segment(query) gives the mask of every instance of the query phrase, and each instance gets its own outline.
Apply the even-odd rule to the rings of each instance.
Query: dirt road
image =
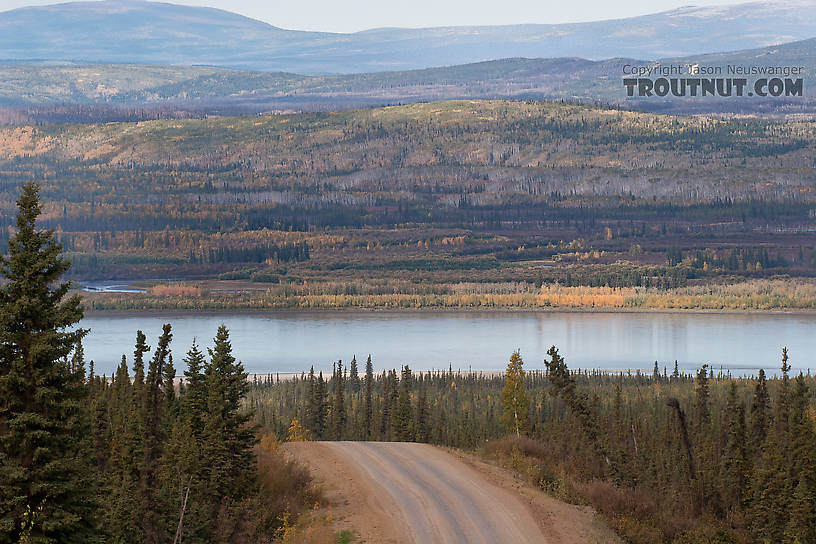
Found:
[[[331,515],[342,527],[357,531],[365,542],[434,543],[521,543],[613,542],[617,540],[595,520],[591,512],[555,500],[535,490],[526,489],[501,470],[480,467],[478,462],[426,444],[369,442],[303,442],[286,444],[287,451],[309,466],[319,483],[323,485],[331,503]]]

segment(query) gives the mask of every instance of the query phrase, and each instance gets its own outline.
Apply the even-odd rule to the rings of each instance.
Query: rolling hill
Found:
[[[28,64],[9,64],[0,66],[0,104],[13,106],[102,105],[121,108],[138,105],[142,107],[185,106],[207,113],[244,113],[277,110],[314,111],[455,98],[513,98],[532,99],[555,98],[612,103],[638,108],[683,113],[693,111],[779,111],[810,111],[813,107],[813,89],[816,84],[816,38],[782,45],[741,51],[646,61],[619,58],[600,61],[572,58],[543,59],[511,58],[460,65],[417,70],[324,76],[308,76],[282,72],[266,73],[211,67],[50,63]],[[653,99],[636,101],[627,99],[621,81],[623,65],[628,63],[646,65],[654,62],[722,67],[727,64],[750,65],[804,66],[804,97],[791,100]]]
[[[86,63],[192,65],[206,65],[249,70],[307,74],[356,73],[418,69],[516,57],[539,58],[578,57],[594,60],[613,57],[644,58],[672,57],[762,47],[816,37],[816,0],[788,0],[702,8],[688,7],[641,17],[572,24],[546,25],[526,24],[506,26],[429,28],[421,29],[383,28],[348,34],[293,31],[220,10],[137,0],[107,0],[99,2],[78,2],[0,12],[0,58],[7,61],[60,60]]]
[[[88,278],[170,278],[226,275],[224,279],[278,281],[283,274],[305,285],[343,269],[348,280],[387,276],[395,280],[442,278],[446,281],[516,281],[515,272],[504,275],[502,262],[552,257],[555,245],[574,256],[588,243],[614,254],[592,257],[610,265],[631,251],[644,263],[661,264],[669,247],[699,250],[729,246],[773,248],[812,274],[816,263],[812,229],[816,194],[815,123],[666,116],[557,102],[467,100],[323,113],[163,120],[134,123],[74,124],[4,127],[0,132],[0,225],[12,225],[19,184],[36,179],[48,204],[41,225],[60,231],[60,242],[71,252],[74,270]],[[436,242],[417,246],[416,229],[430,229]],[[281,258],[287,270],[262,265],[272,251]],[[770,257],[746,256],[769,270]],[[467,229],[476,233],[468,243],[456,241]],[[623,285],[644,285],[635,273]],[[345,237],[349,229],[357,231],[354,242]],[[0,228],[1,245],[11,231]],[[308,257],[296,243],[309,244]],[[566,276],[550,278],[572,284]]]

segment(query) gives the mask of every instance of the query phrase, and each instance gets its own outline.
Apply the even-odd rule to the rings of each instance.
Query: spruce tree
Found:
[[[76,372],[85,367],[84,350],[81,337],[77,343],[74,349],[71,359],[70,367],[72,372]],[[89,375],[89,382],[93,381],[93,367],[91,367]]]
[[[381,383],[380,398],[382,405],[380,412],[381,418],[380,417],[379,433],[380,439],[387,440],[390,438],[389,433],[391,410],[390,394],[391,388],[390,382],[391,378],[391,372],[387,373],[383,371],[380,383]]]
[[[307,385],[305,413],[303,418],[306,430],[307,429],[315,433],[316,412],[317,402],[317,385],[314,370],[314,366],[311,366],[308,377]]]
[[[752,457],[759,456],[761,452],[767,436],[769,425],[769,420],[770,398],[768,393],[765,372],[760,368],[750,408],[749,444]]]
[[[712,379],[707,364],[703,364],[695,376],[695,398],[694,443],[697,450],[696,454],[700,462],[697,466],[698,476],[696,483],[696,488],[693,492],[697,495],[699,501],[698,506],[703,507],[717,499],[715,492],[717,471],[719,465],[712,434],[711,415],[709,403],[710,395],[710,383]]]
[[[816,543],[816,492],[813,479],[800,479],[794,490],[785,531],[785,541],[791,544],[805,544]]]
[[[94,441],[94,456],[96,467],[99,473],[106,473],[109,457],[109,439],[110,439],[108,422],[111,409],[110,405],[111,399],[111,392],[105,383],[100,380],[91,383],[91,391],[90,400],[92,433]]]
[[[167,363],[169,354],[169,345],[172,339],[171,324],[165,324],[147,374],[143,392],[144,396],[142,403],[142,440],[144,449],[141,466],[140,496],[141,524],[145,544],[156,544],[162,541],[162,529],[159,518],[160,508],[157,493],[159,486],[159,466],[166,434],[164,417],[167,409],[167,396],[164,390],[164,367]]]
[[[784,475],[787,471],[788,460],[772,442],[765,448],[761,459],[752,472],[749,523],[755,537],[762,542],[782,542],[788,518],[788,505],[790,491]]]
[[[316,437],[321,439],[326,437],[326,429],[328,414],[327,389],[326,384],[321,371],[318,375],[316,386],[315,401],[315,414],[314,433]]]
[[[346,422],[344,389],[345,387],[343,373],[342,361],[338,361],[335,379],[335,394],[332,411],[333,436],[335,440],[341,440],[343,436]]]
[[[789,424],[790,407],[789,405],[790,385],[789,372],[791,367],[788,363],[788,352],[786,347],[783,347],[781,368],[782,376],[777,396],[775,420],[777,436],[780,444],[787,444],[787,436]]]
[[[172,412],[174,407],[176,398],[175,384],[176,372],[173,362],[173,358],[172,353],[170,353],[166,364],[163,369],[163,382],[165,394],[168,407]]]
[[[775,425],[765,442],[760,459],[753,471],[751,482],[750,520],[753,533],[760,540],[771,542],[783,542],[789,526],[789,511],[796,484],[791,477],[792,470],[790,424],[790,389],[788,356],[787,349],[783,347],[782,356],[782,376],[776,400]]]
[[[409,366],[405,365],[402,370],[397,405],[395,439],[402,441],[414,441],[413,416],[413,412],[411,402],[411,396],[412,376]]]
[[[360,388],[360,381],[359,377],[358,364],[356,360],[356,356],[353,357],[350,363],[349,371],[348,388],[351,393],[355,393],[359,392]]]
[[[622,378],[619,378],[614,388],[614,394],[612,404],[612,408],[610,416],[609,432],[612,439],[620,441],[624,435],[623,406],[622,391],[620,382]]]
[[[208,542],[212,540],[211,531],[213,520],[216,516],[215,504],[208,492],[208,485],[202,480],[201,442],[193,436],[189,419],[177,418],[173,422],[165,447],[165,452],[161,460],[159,502],[161,506],[160,518],[164,540],[169,542],[168,536],[175,534],[182,542]]]
[[[428,408],[426,392],[424,384],[420,386],[417,403],[415,424],[416,432],[415,440],[418,442],[427,442],[429,439],[429,433]]]
[[[564,359],[559,353],[555,346],[551,346],[547,353],[550,357],[550,361],[544,360],[548,371],[548,379],[555,388],[557,393],[566,403],[580,421],[583,429],[596,451],[605,461],[613,471],[617,470],[617,462],[611,459],[606,443],[602,439],[596,415],[590,407],[586,396],[576,392],[576,383],[571,375]],[[518,367],[522,368],[522,363],[519,356]],[[511,356],[511,365],[513,361]]]
[[[143,389],[145,381],[145,377],[144,354],[149,352],[151,348],[146,344],[146,337],[142,330],[138,330],[136,334],[136,343],[134,351],[134,363],[133,367],[134,373],[134,382],[135,394],[137,402],[143,401]]]
[[[208,415],[208,395],[206,379],[204,372],[206,361],[195,340],[184,358],[186,366],[184,373],[185,387],[179,389],[179,400],[174,400],[172,395],[166,395],[167,402],[176,408],[169,419],[169,435],[165,443],[164,454],[161,461],[159,502],[162,506],[162,524],[165,535],[175,534],[179,540],[186,542],[205,542],[211,540],[211,527],[216,516],[216,502],[210,492],[202,454],[205,449],[203,441],[204,422]],[[165,376],[165,389],[172,381],[174,372],[166,371]]]
[[[188,351],[184,360],[187,368],[184,373],[185,379],[185,393],[182,400],[184,417],[188,420],[193,436],[200,438],[203,430],[203,421],[205,417],[207,408],[207,385],[204,370],[206,363],[205,357],[194,339],[191,347]]]
[[[710,414],[708,402],[709,400],[709,379],[707,371],[708,365],[703,364],[697,374],[695,382],[695,418],[696,428],[698,432],[703,432],[710,422]]]
[[[232,354],[232,348],[227,327],[221,324],[214,340],[214,347],[209,351],[211,360],[205,372],[207,381],[208,395],[208,405],[207,416],[204,426],[204,441],[207,454],[206,462],[210,469],[209,480],[211,491],[222,497],[234,502],[242,499],[251,484],[254,466],[254,456],[252,450],[255,440],[255,431],[248,425],[253,413],[241,410],[241,402],[248,392],[250,387],[242,363],[238,362]]]
[[[787,534],[791,542],[796,542],[792,537],[798,537],[800,542],[816,542],[816,491],[816,429],[810,402],[809,388],[801,371],[795,380],[791,398],[790,452],[791,458],[789,477],[793,491]]]
[[[106,522],[113,537],[125,542],[139,541],[141,533],[138,516],[139,508],[139,500],[136,492],[140,479],[140,471],[142,450],[140,417],[135,409],[134,386],[131,382],[124,354],[113,381],[111,405],[114,411],[111,420],[111,436],[109,470],[108,480],[110,481],[111,493],[110,500],[106,501]]]
[[[389,372],[389,377],[388,384],[389,388],[386,401],[388,404],[388,413],[389,417],[388,422],[388,440],[393,440],[397,438],[398,427],[398,423],[397,419],[398,415],[399,390],[400,386],[399,379],[395,369],[391,369]]]
[[[8,242],[8,255],[0,257],[0,271],[7,281],[0,289],[0,541],[87,542],[94,540],[95,513],[92,457],[87,440],[88,422],[84,404],[87,396],[84,369],[66,363],[71,352],[87,331],[72,328],[83,316],[79,296],[67,296],[70,285],[59,281],[70,265],[61,255],[62,248],[56,241],[52,231],[38,229],[36,222],[41,211],[37,184],[26,183],[17,202],[16,231]]]
[[[730,382],[726,408],[728,419],[728,432],[723,464],[725,479],[722,494],[726,501],[726,506],[733,510],[741,509],[746,484],[745,477],[747,469],[746,442],[746,434],[743,403],[738,399],[737,385],[735,381]]]
[[[364,429],[363,438],[367,439],[371,437],[373,410],[372,400],[373,390],[373,368],[370,354],[366,362],[364,384]]]

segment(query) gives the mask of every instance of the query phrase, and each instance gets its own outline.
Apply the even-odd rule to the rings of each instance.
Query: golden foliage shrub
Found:
[[[201,297],[204,291],[199,287],[186,284],[160,284],[152,287],[147,291],[150,295],[162,297],[174,297],[197,298]]]

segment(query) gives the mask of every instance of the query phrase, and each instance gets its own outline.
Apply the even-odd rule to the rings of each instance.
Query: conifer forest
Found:
[[[414,372],[407,367],[374,374],[370,359],[361,365],[354,357],[346,367],[340,360],[329,377],[312,371],[293,380],[276,381],[273,375],[254,385],[247,399],[259,425],[270,430],[281,440],[361,440],[416,441],[476,451],[510,468],[543,490],[566,501],[593,506],[627,542],[643,543],[754,542],[795,543],[816,542],[816,413],[814,409],[815,378],[801,374],[790,375],[787,352],[781,354],[781,368],[768,370],[779,377],[768,378],[762,369],[755,378],[735,378],[702,366],[694,376],[656,367],[653,373],[610,374],[597,371],[570,372],[564,356],[553,346],[545,371],[524,372],[521,353],[511,354],[505,375],[446,371]]]
[[[703,366],[692,376],[656,364],[652,373],[570,371],[565,355],[552,346],[544,370],[525,371],[522,353],[511,353],[504,373],[413,371],[409,366],[376,373],[371,357],[337,361],[330,376],[313,370],[284,380],[273,374],[251,377],[233,355],[228,327],[219,328],[211,349],[173,345],[172,323],[155,339],[137,331],[114,376],[99,376],[83,354],[82,302],[62,279],[70,266],[53,232],[39,228],[39,187],[29,183],[22,188],[14,232],[0,266],[5,281],[0,291],[0,520],[0,542],[298,542],[315,521],[312,512],[325,499],[305,468],[281,452],[280,444],[293,441],[326,440],[421,442],[470,451],[514,472],[518,477],[562,501],[593,507],[626,542],[754,542],[798,544],[816,542],[816,380],[808,374],[791,375],[788,350],[782,348],[779,368],[740,378]]]
[[[699,8],[676,1],[418,0],[414,2],[214,0],[0,0],[0,544],[816,544],[816,0],[701,0]]]
[[[135,345],[123,358],[114,376],[100,377],[83,357],[82,338],[88,331],[75,327],[84,313],[78,296],[66,297],[69,285],[60,279],[69,266],[51,232],[38,229],[35,222],[41,210],[36,185],[26,184],[21,194],[15,234],[0,265],[6,281],[0,291],[2,314],[0,366],[0,542],[130,542],[137,543],[192,542],[262,542],[274,539],[287,515],[295,515],[313,500],[307,474],[276,454],[269,440],[261,440],[244,403],[250,387],[244,367],[233,356],[227,327],[219,329],[212,349],[205,353],[194,344],[173,362],[171,324],[165,325],[161,337],[149,341],[141,331],[135,331]]]
[[[505,308],[564,308],[810,310],[816,307],[816,249],[811,232],[815,201],[812,122],[665,116],[566,102],[475,100],[437,102],[336,112],[86,124],[56,124],[0,127],[0,222],[12,226],[18,185],[37,181],[44,196],[42,225],[52,229],[73,263],[69,277],[82,281],[117,279],[134,283],[139,293],[81,293],[89,310]],[[12,232],[0,228],[0,249]],[[569,290],[554,295],[554,286]]]

